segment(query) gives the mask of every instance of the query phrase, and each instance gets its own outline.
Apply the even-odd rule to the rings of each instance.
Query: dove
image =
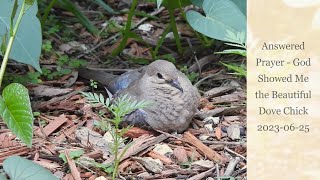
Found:
[[[139,109],[125,116],[124,123],[141,127],[150,127],[153,129],[168,132],[178,132],[180,133],[187,129],[191,122],[193,117],[198,110],[200,96],[197,89],[182,72],[177,69],[173,63],[163,60],[157,60],[137,70],[129,71],[119,76],[112,75],[101,72],[95,75],[89,70],[79,70],[79,74],[84,77],[89,79],[93,79],[106,85],[107,89],[118,96],[127,95],[133,99],[141,102],[142,100],[151,102],[151,105],[142,109]]]

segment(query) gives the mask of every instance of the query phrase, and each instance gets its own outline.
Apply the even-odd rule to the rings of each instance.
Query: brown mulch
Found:
[[[200,73],[194,81],[195,85],[199,80],[198,88],[202,95],[199,110],[188,130],[181,134],[171,134],[163,132],[147,130],[136,127],[132,128],[123,136],[133,143],[122,158],[119,168],[120,176],[125,179],[215,179],[219,177],[236,177],[240,179],[246,179],[247,152],[246,143],[246,84],[244,79],[229,74],[219,61],[230,62],[241,62],[243,58],[231,55],[216,55],[212,53],[224,49],[223,43],[218,42],[209,48],[204,48],[177,12],[177,17],[182,38],[182,44],[185,51],[183,55],[178,56],[174,41],[167,40],[159,50],[159,55],[170,54],[174,57],[179,68],[185,65],[189,68],[189,72]],[[102,87],[98,90],[91,88],[88,81],[70,75],[51,80],[44,77],[42,85],[28,85],[32,99],[33,110],[41,113],[34,120],[34,134],[33,145],[31,149],[23,144],[7,129],[6,125],[0,122],[0,164],[9,156],[16,155],[23,156],[43,166],[62,179],[95,179],[101,176],[110,179],[111,175],[103,169],[89,163],[85,163],[84,158],[89,158],[100,164],[107,164],[113,161],[113,155],[106,150],[98,146],[96,142],[104,141],[107,132],[103,131],[95,126],[96,122],[102,121],[99,115],[102,111],[105,115],[109,114],[105,109],[88,104],[78,91],[92,91],[105,93]],[[131,39],[127,44],[125,51],[120,55],[110,60],[110,52],[116,48],[121,38],[99,45],[118,32],[113,30],[109,35],[96,37],[87,32],[85,28],[68,20],[72,16],[57,8],[53,11],[58,19],[62,19],[65,26],[77,34],[73,39],[90,50],[84,51],[80,49],[69,49],[63,52],[62,45],[68,44],[62,37],[62,32],[44,37],[52,41],[55,50],[75,58],[80,57],[88,61],[91,67],[102,69],[115,74],[119,74],[126,70],[140,67],[145,62],[140,62],[136,58],[144,58],[151,63],[151,54],[148,49],[155,47],[158,39],[168,22],[168,13],[165,9],[158,13],[159,20],[146,20],[141,24],[148,23],[154,25],[151,32],[143,32],[137,28],[133,30],[143,38],[149,45]],[[114,15],[105,14],[105,19],[97,19],[97,14],[86,11],[86,15],[99,27],[109,18],[122,19],[119,23],[123,25],[127,18],[126,14]],[[56,68],[57,57],[51,54],[43,54],[41,60],[43,67]],[[141,3],[139,10],[150,14],[157,9],[151,4]],[[83,149],[84,153],[80,158],[74,159],[70,158],[70,151]],[[83,139],[79,139],[77,132],[85,127],[88,133]],[[88,1],[78,2],[79,7],[85,12]],[[67,163],[63,162],[59,156],[62,152],[67,156]],[[112,0],[110,4],[115,8],[119,0]],[[89,138],[89,133],[95,135],[96,140]],[[143,17],[136,17],[134,21],[139,22]],[[97,11],[104,12],[99,7]]]

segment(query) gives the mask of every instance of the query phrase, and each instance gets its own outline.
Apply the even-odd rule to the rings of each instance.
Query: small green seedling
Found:
[[[118,175],[118,167],[120,163],[122,158],[128,149],[131,145],[131,143],[127,144],[120,152],[120,148],[123,143],[127,141],[127,139],[122,137],[130,128],[130,126],[120,129],[120,124],[123,120],[126,115],[138,109],[144,108],[151,105],[151,103],[147,101],[135,101],[131,99],[128,95],[123,95],[114,99],[112,103],[111,103],[110,99],[105,99],[102,94],[98,95],[99,94],[88,92],[90,93],[81,92],[90,104],[99,104],[108,109],[112,114],[114,118],[105,120],[115,125],[113,127],[109,124],[104,128],[109,131],[111,135],[113,140],[113,144],[112,151],[114,158],[113,166],[114,170],[112,174],[112,179],[115,179]]]

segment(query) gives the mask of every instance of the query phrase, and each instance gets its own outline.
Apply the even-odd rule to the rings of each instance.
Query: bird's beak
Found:
[[[182,92],[183,92],[183,89],[180,84],[177,80],[174,80],[167,82],[172,86],[176,88]]]

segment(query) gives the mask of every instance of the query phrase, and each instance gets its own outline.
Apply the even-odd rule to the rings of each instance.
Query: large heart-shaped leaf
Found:
[[[13,83],[5,87],[0,98],[0,115],[11,131],[26,144],[31,148],[32,143],[33,131],[32,126],[33,128],[33,116],[27,88],[20,84],[16,83]]]
[[[31,161],[18,156],[11,156],[6,159],[3,164],[4,169],[9,176],[11,180],[58,180],[58,178],[56,177],[49,171],[43,167]]]
[[[39,63],[39,59],[41,51],[42,37],[40,22],[36,16],[38,9],[37,0],[32,5],[27,11],[24,15],[21,21],[15,40],[13,44],[12,50],[9,57],[12,59],[22,63],[28,64],[32,66],[36,69],[41,72]],[[6,32],[10,32],[10,22],[12,10],[14,5],[14,1],[10,0],[0,0],[0,37],[3,37],[6,33]],[[18,4],[19,6],[17,10],[17,14],[15,17],[14,23],[16,22],[18,15],[20,11],[23,0],[18,0]],[[10,33],[7,33],[8,38]]]
[[[228,30],[229,31],[235,34],[241,32],[246,32],[246,18],[237,5],[230,0],[204,0],[203,4],[202,6],[206,16],[201,15],[200,13],[192,10],[187,12],[186,16],[189,23],[195,30],[209,37],[220,40],[226,41],[227,39],[226,35]]]
[[[236,4],[242,13],[246,16],[248,15],[246,15],[247,13],[247,0],[230,0],[235,4]]]

